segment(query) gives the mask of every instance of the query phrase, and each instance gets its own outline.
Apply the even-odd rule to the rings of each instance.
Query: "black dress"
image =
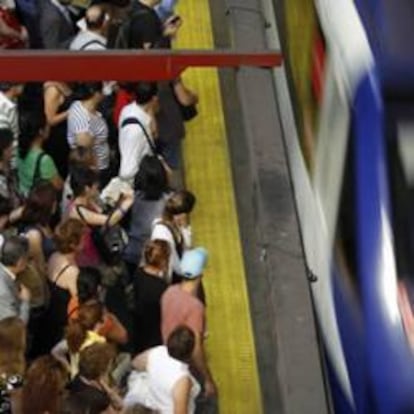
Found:
[[[67,312],[68,306],[71,296],[69,291],[57,285],[57,283],[60,278],[71,265],[67,264],[61,269],[53,282],[49,280],[50,300],[49,308],[47,313],[45,326],[47,330],[45,333],[45,351],[49,352],[52,347],[63,338],[65,328],[67,324]]]
[[[161,310],[160,303],[161,297],[168,286],[164,280],[158,277],[148,274],[141,268],[139,268],[134,278],[134,288],[136,300],[134,318],[134,351],[139,352],[158,345],[162,345],[161,324]]]
[[[46,152],[50,155],[54,162],[59,173],[63,180],[68,176],[68,167],[70,148],[67,139],[67,121],[65,120],[50,128],[49,136],[43,147]],[[54,84],[45,87],[57,87],[65,97],[64,102],[58,107],[58,113],[66,111],[69,107],[73,100],[72,95],[65,95],[62,89],[60,89],[58,85]]]

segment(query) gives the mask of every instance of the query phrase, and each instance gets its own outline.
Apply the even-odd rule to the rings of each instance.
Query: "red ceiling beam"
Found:
[[[278,51],[250,52],[220,51],[181,51],[161,50],[145,51],[131,50],[125,51],[113,50],[102,52],[79,52],[50,50],[44,51],[24,50],[20,51],[0,51],[0,81],[33,81],[56,80],[69,81],[112,80],[124,81],[139,80],[162,80],[173,79],[188,67],[230,67],[251,66],[269,68],[280,65],[282,61],[282,56]]]

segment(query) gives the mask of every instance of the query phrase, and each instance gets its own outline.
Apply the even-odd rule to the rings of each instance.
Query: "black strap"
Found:
[[[144,134],[153,154],[151,155],[157,155],[157,151],[156,147],[142,123],[137,118],[133,117],[129,117],[125,119],[124,119],[121,124],[121,128],[128,125],[139,125],[144,133]]]
[[[99,40],[98,39],[94,39],[87,42],[78,49],[81,50],[86,50],[88,46],[93,45],[91,44],[96,44],[101,46],[105,49],[106,49],[106,45]]]
[[[88,208],[82,205],[75,205],[76,210],[81,219],[83,223],[89,226],[89,224],[86,220],[83,214],[80,209],[82,207],[88,210],[89,210]]]
[[[52,282],[56,286],[59,279],[65,272],[68,268],[72,266],[71,264],[68,264],[66,265],[60,270],[55,278]]]
[[[116,210],[120,207],[121,201],[121,197],[120,197],[113,208],[111,212],[109,213],[107,218],[105,222],[101,227],[104,229],[108,229],[110,227],[109,223],[112,217]],[[97,213],[96,212],[91,210],[85,206],[81,205],[76,205],[76,210],[82,221],[90,228],[98,227],[100,226],[94,226],[88,223],[80,209],[81,207],[93,212],[93,213]]]
[[[171,234],[173,238],[177,255],[178,255],[180,259],[182,257],[184,248],[183,243],[183,239],[182,234],[180,239],[179,240],[176,233],[170,224],[164,221],[160,221],[156,224],[160,224],[167,228]]]
[[[46,156],[46,154],[45,152],[41,152],[38,156],[36,162],[34,171],[33,175],[32,188],[34,187],[38,180],[39,181],[41,177],[41,170],[40,172],[41,166],[41,162],[44,156]]]

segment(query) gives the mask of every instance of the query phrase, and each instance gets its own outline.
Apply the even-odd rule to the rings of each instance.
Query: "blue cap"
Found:
[[[183,256],[181,260],[181,266],[182,276],[188,279],[194,279],[202,274],[207,263],[208,253],[206,249],[202,247],[198,247],[184,252]]]

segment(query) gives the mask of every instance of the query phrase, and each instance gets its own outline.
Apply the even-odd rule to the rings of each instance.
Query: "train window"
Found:
[[[319,113],[325,84],[325,41],[314,6],[314,0],[287,0],[283,2],[284,12],[284,22],[280,25],[286,30],[282,39],[284,44],[285,54],[288,58],[287,64],[291,94],[295,104],[295,115],[300,137],[302,152],[311,172],[314,166]]]
[[[412,258],[414,250],[414,142],[414,105],[407,101],[388,101],[386,105],[386,124],[389,172],[390,194],[396,255],[398,274],[400,277],[411,276],[414,281],[414,261]]]

